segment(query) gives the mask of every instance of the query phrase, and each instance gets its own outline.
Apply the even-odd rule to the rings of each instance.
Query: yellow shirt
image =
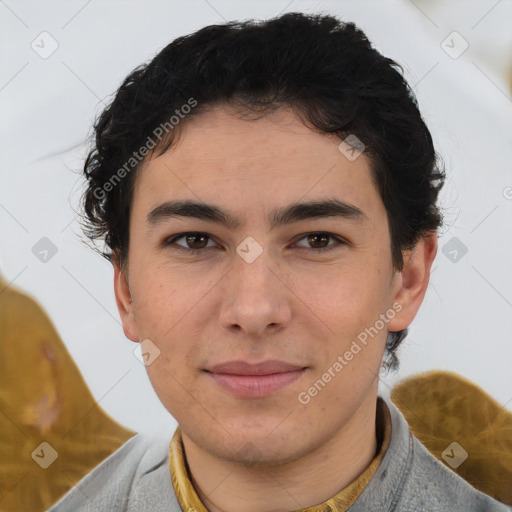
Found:
[[[391,436],[391,425],[389,413],[383,399],[377,398],[377,407],[376,424],[377,446],[376,455],[367,468],[351,483],[334,496],[321,504],[303,509],[296,512],[344,512],[353,504],[374,475],[388,447]],[[199,512],[208,512],[198,496],[191,482],[185,462],[180,427],[178,426],[171,441],[169,455],[171,477],[175,493],[182,510],[186,511],[191,510]]]

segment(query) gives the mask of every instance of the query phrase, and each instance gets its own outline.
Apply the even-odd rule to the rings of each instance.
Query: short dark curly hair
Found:
[[[351,22],[343,22],[333,16],[288,13],[265,21],[250,20],[209,26],[171,42],[149,62],[138,67],[124,80],[111,102],[94,123],[95,143],[88,155],[84,166],[87,188],[83,197],[83,226],[86,236],[94,242],[102,238],[107,248],[101,253],[110,260],[114,256],[124,269],[128,254],[130,212],[136,175],[142,161],[165,152],[178,137],[180,126],[213,106],[224,105],[236,106],[241,111],[263,116],[282,107],[292,108],[308,127],[321,133],[338,135],[341,139],[354,134],[364,145],[374,178],[387,211],[393,263],[397,271],[403,268],[402,250],[413,248],[420,237],[441,226],[443,219],[436,200],[445,178],[439,155],[435,152],[431,135],[419,111],[415,96],[404,77],[402,67],[373,48],[364,33]],[[388,334],[383,367],[398,369],[396,349],[407,334],[407,329]]]

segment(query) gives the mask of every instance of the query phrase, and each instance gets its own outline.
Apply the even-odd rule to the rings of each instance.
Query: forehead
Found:
[[[180,128],[179,137],[165,153],[144,163],[139,171],[134,193],[134,209],[147,213],[163,202],[178,199],[190,199],[198,202],[223,203],[232,211],[238,211],[243,222],[245,212],[264,208],[266,213],[286,204],[296,203],[301,199],[309,201],[327,197],[336,198],[372,215],[382,215],[383,205],[373,179],[369,159],[364,153],[354,160],[350,160],[339,148],[340,141],[337,137],[316,132],[304,125],[292,110],[279,110],[269,115],[255,119],[242,118],[220,106],[185,121]]]

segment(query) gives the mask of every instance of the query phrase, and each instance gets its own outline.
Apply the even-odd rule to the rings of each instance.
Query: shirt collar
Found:
[[[391,420],[388,408],[385,402],[381,397],[377,397],[376,431],[377,439],[377,448],[375,456],[367,468],[351,483],[334,496],[323,503],[295,512],[345,512],[357,499],[375,474],[388,448],[391,437]],[[178,426],[171,441],[169,451],[169,462],[172,481],[175,493],[182,510],[194,510],[198,512],[208,512],[192,485],[184,454],[180,427]]]

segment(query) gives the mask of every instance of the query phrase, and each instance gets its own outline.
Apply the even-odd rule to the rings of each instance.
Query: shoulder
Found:
[[[413,453],[410,473],[405,483],[401,503],[405,510],[412,510],[410,506],[419,507],[423,510],[442,511],[448,510],[470,512],[484,511],[489,512],[510,512],[511,508],[478,490],[452,470],[447,467],[433,456],[428,449],[413,435]]]
[[[170,474],[168,453],[172,432],[152,436],[136,434],[88,474],[54,505],[47,512],[63,512],[72,510],[76,512],[95,512],[108,510],[110,512],[144,510],[174,512],[179,512],[180,509],[175,497]]]
[[[419,440],[412,434],[404,417],[390,399],[381,397],[388,407],[392,427],[390,443],[378,469],[370,482],[351,508],[350,512],[391,510],[395,512],[411,512],[420,510],[431,512],[444,512],[448,510],[452,512],[510,512],[512,509],[506,505],[479,491],[458,475],[435,458]]]

